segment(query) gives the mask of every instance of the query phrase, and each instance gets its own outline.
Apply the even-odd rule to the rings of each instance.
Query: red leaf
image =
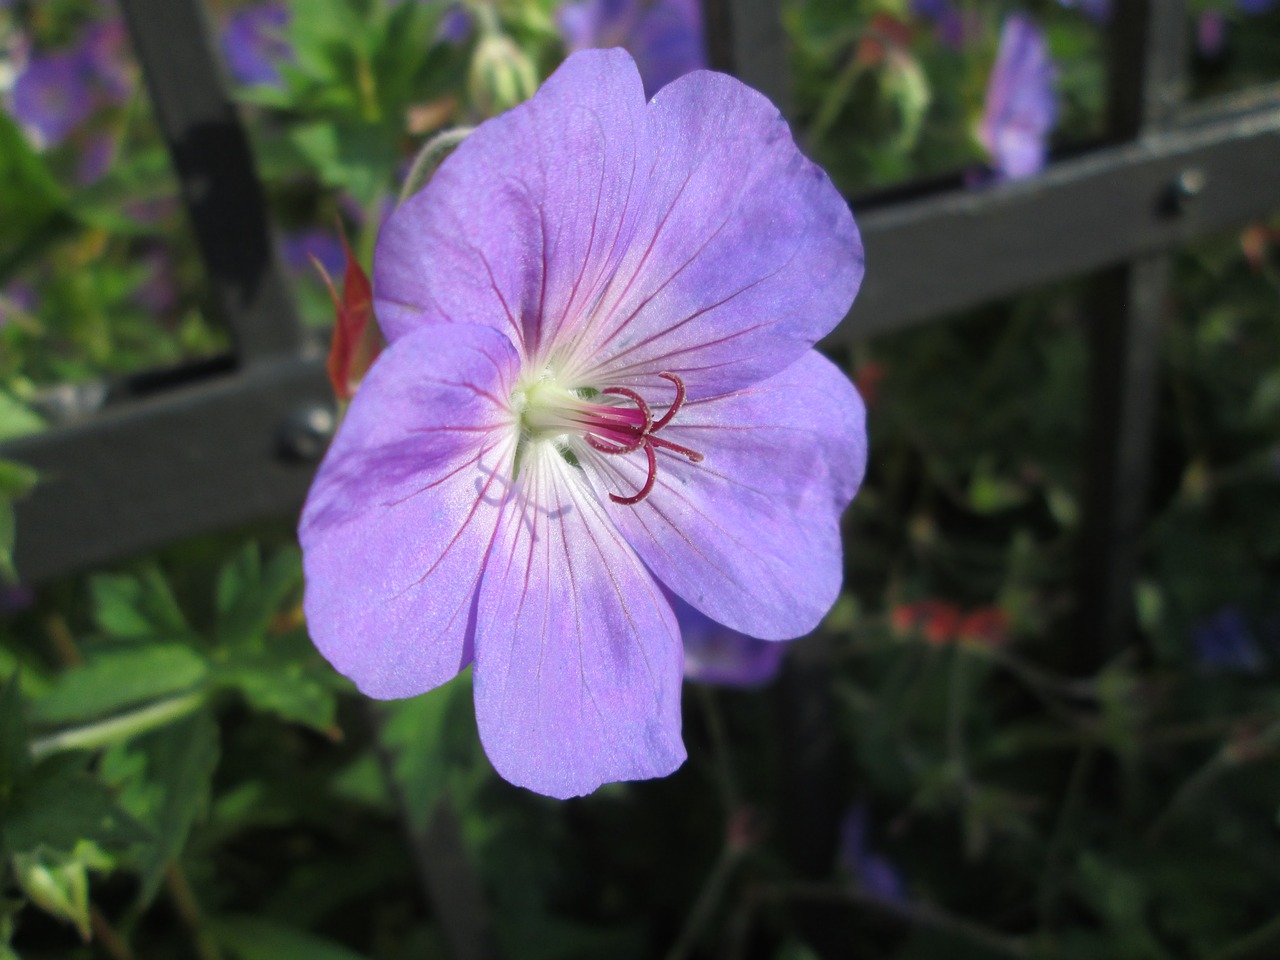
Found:
[[[328,373],[336,396],[340,401],[350,401],[366,372],[386,344],[373,317],[371,284],[367,275],[353,254],[343,233],[341,239],[346,258],[342,295],[339,296],[331,279],[318,260],[312,259],[329,290],[335,309],[335,322],[332,342],[327,364]]]

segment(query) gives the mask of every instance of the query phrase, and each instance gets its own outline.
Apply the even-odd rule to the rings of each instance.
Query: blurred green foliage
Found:
[[[40,479],[19,463],[0,465],[0,957],[179,957],[296,960],[432,958],[487,941],[501,957],[820,957],[832,944],[859,958],[1234,959],[1280,956],[1280,762],[1280,233],[1272,223],[1179,252],[1166,316],[1153,507],[1135,599],[1140,642],[1100,663],[1082,664],[1071,622],[1084,434],[1088,281],[1063,283],[917,330],[864,342],[845,359],[869,402],[872,473],[848,517],[848,589],[818,636],[798,642],[782,682],[757,693],[688,688],[684,699],[689,763],[667,781],[609,786],[587,799],[558,804],[511,787],[494,776],[476,738],[469,674],[424,697],[382,705],[363,700],[311,648],[300,613],[300,559],[287,529],[228,532],[24,593],[14,583],[12,503]],[[224,351],[228,340],[207,305],[165,154],[136,75],[133,95],[89,122],[111,140],[114,161],[98,180],[76,182],[81,140],[41,150],[3,113],[0,127],[0,441],[68,417],[64,390]],[[281,84],[237,87],[275,216],[288,236],[343,221],[367,263],[381,218],[415,149],[436,130],[480,120],[562,56],[552,0],[475,1],[465,37],[443,38],[444,3],[295,0]],[[960,3],[976,23],[973,41],[954,49],[904,0],[789,0],[783,12],[794,72],[796,135],[850,193],[982,168],[973,135],[1001,16],[1019,4]],[[1098,136],[1104,101],[1101,28],[1059,3],[1028,1],[1060,66],[1058,148]],[[1275,78],[1280,12],[1247,20],[1232,2],[1203,2],[1233,29],[1224,53],[1195,61],[1197,93]],[[818,870],[796,852],[817,829],[798,756],[825,743],[827,807],[863,806],[871,826],[858,856],[830,830]],[[44,0],[0,8],[0,30],[55,49],[113,10],[87,0]],[[332,316],[321,287],[300,267],[297,296],[317,330]],[[897,894],[875,886],[875,868],[896,876]],[[212,4],[214,28],[243,4]]]

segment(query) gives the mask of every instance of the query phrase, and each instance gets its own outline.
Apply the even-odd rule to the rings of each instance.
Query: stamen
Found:
[[[685,389],[682,379],[677,375],[667,372],[661,372],[658,376],[671,382],[675,385],[677,392],[676,398],[665,414],[653,425],[652,431],[655,432],[667,424],[675,415],[683,405],[685,398]]]
[[[655,421],[647,403],[639,394],[629,388],[619,387],[608,388],[600,392],[624,397],[636,404],[637,410],[643,417],[643,426],[620,416],[602,415],[596,426],[604,428],[585,433],[585,440],[594,449],[604,454],[618,455],[630,453],[643,448],[647,459],[646,481],[635,495],[624,497],[613,493],[609,494],[611,500],[621,505],[636,505],[652,492],[656,482],[657,466],[656,452],[658,448],[686,457],[690,462],[697,463],[704,459],[702,454],[689,448],[656,436],[657,432],[671,421],[683,405],[686,394],[682,379],[673,373],[663,372],[658,375],[672,383],[676,389],[676,398],[662,417]]]
[[[652,443],[646,443],[644,447],[648,462],[648,470],[646,480],[639,492],[629,497],[623,497],[613,493],[609,494],[611,500],[621,505],[634,505],[639,503],[647,497],[655,485],[657,469],[654,449]]]

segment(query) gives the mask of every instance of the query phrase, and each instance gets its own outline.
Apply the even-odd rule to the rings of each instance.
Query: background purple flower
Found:
[[[1276,4],[1277,0],[1237,0],[1238,6],[1243,13],[1251,15],[1264,13],[1273,8]]]
[[[786,642],[758,640],[735,631],[707,617],[674,595],[668,595],[680,626],[684,649],[684,674],[687,679],[715,685],[746,688],[761,687],[776,677],[787,648]]]
[[[951,0],[912,0],[911,10],[915,16],[928,20],[934,24],[938,37],[943,44],[955,50],[962,49],[981,33],[982,26],[982,16],[980,11],[972,9],[957,10]]]
[[[283,34],[290,21],[290,10],[282,3],[269,2],[239,9],[229,19],[222,33],[222,47],[228,68],[234,78],[242,84],[278,86],[283,83],[279,65],[293,61],[293,49]]]
[[[456,46],[465,42],[474,28],[475,24],[473,14],[463,5],[454,5],[443,13],[437,31],[437,39]]]
[[[869,843],[869,810],[865,801],[859,801],[850,807],[841,821],[840,845],[838,860],[841,866],[852,873],[860,888],[874,897],[891,902],[904,902],[906,898],[905,885],[900,872],[891,860],[875,851]]]
[[[42,148],[59,145],[103,106],[122,102],[132,90],[131,70],[126,55],[126,39],[122,23],[115,21],[93,24],[73,47],[41,54],[31,54],[12,87],[12,114]]]
[[[62,51],[44,55],[33,55],[15,82],[12,94],[12,113],[41,147],[57,146],[90,117],[95,109],[91,76],[77,51]]]
[[[1263,659],[1246,619],[1238,607],[1228,606],[1192,627],[1192,638],[1196,657],[1201,666],[1214,670],[1255,673],[1263,668]]]
[[[1225,46],[1227,25],[1225,16],[1219,11],[1207,11],[1200,14],[1196,22],[1196,32],[1195,36],[1197,52],[1202,56],[1209,59],[1217,58],[1222,52]]]
[[[1043,168],[1046,155],[1046,137],[1056,121],[1057,104],[1054,86],[1056,71],[1039,28],[1027,17],[1015,14],[1004,21],[996,60],[989,78],[985,107],[978,135],[999,178],[1018,179],[1033,175]]]
[[[1095,22],[1102,23],[1109,19],[1111,11],[1111,0],[1059,0],[1062,6],[1078,9]]]
[[[590,48],[622,47],[632,54],[640,71],[648,97],[667,83],[688,72],[707,67],[701,7],[698,0],[580,0],[562,5],[556,19],[570,52]]]
[[[318,261],[331,276],[341,276],[345,267],[346,260],[341,241],[336,229],[312,228],[306,230],[286,233],[281,240],[283,258],[288,268],[297,273],[313,274],[312,256]]]

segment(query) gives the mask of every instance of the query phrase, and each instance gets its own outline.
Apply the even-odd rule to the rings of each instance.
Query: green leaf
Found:
[[[441,687],[417,697],[387,704],[382,709],[385,720],[378,737],[394,757],[392,771],[412,827],[425,831],[440,799],[456,777],[478,764],[485,764],[476,735],[471,693],[470,670]]]
[[[101,575],[91,578],[90,587],[98,625],[107,635],[120,639],[173,639],[189,636],[191,632],[164,577],[156,568],[148,566],[138,575]]]
[[[39,479],[39,475],[37,471],[25,465],[13,461],[0,459],[0,497],[17,498],[24,496],[33,488]]]
[[[0,498],[0,582],[16,583],[19,579],[13,560],[13,552],[15,544],[16,526],[12,504],[8,499]]]
[[[201,711],[180,722],[111,749],[103,758],[103,776],[121,785],[120,802],[126,810],[153,831],[153,840],[138,857],[143,884],[138,900],[145,904],[153,898],[158,889],[167,865],[181,854],[193,824],[208,812],[212,787],[211,782],[219,757],[219,733],[217,725],[207,711]]]
[[[44,848],[32,853],[15,854],[13,858],[13,872],[23,893],[38,907],[52,916],[73,923],[86,943],[91,936],[87,871],[110,869],[113,862],[95,844],[86,841],[77,844],[71,852],[55,851]]]
[[[25,779],[31,766],[31,760],[20,692],[20,676],[15,672],[0,689],[0,810],[5,809],[8,799],[13,797]]]
[[[80,752],[53,756],[37,765],[8,804],[2,820],[5,842],[11,852],[33,851],[42,846],[61,851],[70,851],[83,839],[104,846],[113,846],[137,842],[149,838],[148,831],[117,804],[107,787],[85,771],[89,756]]]
[[[216,633],[218,640],[226,645],[260,647],[270,624],[290,597],[295,594],[302,582],[300,555],[297,550],[281,550],[263,569],[256,544],[249,544],[236,559],[223,568],[219,577],[216,599],[219,616]]]
[[[387,188],[389,173],[395,169],[397,160],[394,140],[388,136],[386,128],[370,124],[322,122],[295,127],[290,134],[293,143],[315,168],[324,185],[349,190],[362,205],[369,205]]]
[[[271,639],[263,650],[239,652],[216,673],[215,681],[238,691],[254,709],[275,714],[288,722],[301,724],[323,733],[332,733],[335,727],[336,700],[334,691],[337,682],[332,670],[317,654],[303,633],[299,631],[291,635]]]
[[[0,390],[0,441],[5,441],[40,432],[46,427],[43,419],[5,391]]]
[[[970,505],[975,512],[982,514],[993,514],[1019,505],[1026,500],[1027,492],[1020,484],[996,474],[994,464],[983,458],[975,467],[970,480],[969,493]]]
[[[31,721],[46,724],[78,722],[102,717],[128,707],[191,689],[205,679],[208,669],[205,660],[189,647],[178,644],[160,644],[128,649],[110,649],[96,654],[84,664],[64,672],[46,693],[32,703]]]
[[[296,928],[254,916],[233,916],[220,919],[211,924],[212,933],[218,942],[243,960],[365,960],[364,956],[334,942]]]
[[[41,158],[31,147],[15,121],[8,114],[0,113],[0,181],[5,187],[4,214],[0,219],[0,267],[30,242],[30,238],[37,233],[62,211],[64,204],[62,192]]]

